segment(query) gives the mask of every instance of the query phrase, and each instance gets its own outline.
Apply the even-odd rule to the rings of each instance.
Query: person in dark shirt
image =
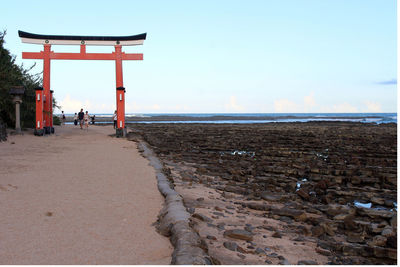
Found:
[[[93,126],[95,123],[95,116],[94,114],[91,118],[91,122]]]
[[[81,110],[78,114],[78,117],[81,130],[83,126],[84,113],[82,108]]]

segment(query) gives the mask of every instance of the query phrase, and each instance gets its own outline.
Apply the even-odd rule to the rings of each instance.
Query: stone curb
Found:
[[[155,156],[153,152],[143,140],[137,140],[139,150],[141,150],[143,155],[150,161],[150,165],[156,170],[156,174],[158,185],[158,189],[165,198],[165,204],[159,216],[161,222],[157,229],[165,236],[169,236],[174,248],[171,264],[180,265],[199,265],[212,264],[212,261],[210,257],[202,248],[202,243],[198,234],[190,227],[189,222],[190,215],[186,210],[183,204],[182,197],[173,189],[171,187],[167,177],[163,174],[163,166],[159,159]]]

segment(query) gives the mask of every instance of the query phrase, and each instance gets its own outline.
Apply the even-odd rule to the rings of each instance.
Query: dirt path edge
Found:
[[[161,193],[165,198],[165,204],[159,215],[159,222],[158,229],[162,235],[170,237],[171,242],[174,247],[171,264],[180,265],[197,265],[214,264],[211,258],[203,248],[204,244],[198,234],[190,226],[190,216],[183,204],[182,197],[172,188],[168,179],[163,172],[163,166],[159,159],[156,156],[147,143],[139,138],[128,135],[128,140],[137,142],[139,150],[149,161],[151,166],[155,169],[156,173],[158,188]]]

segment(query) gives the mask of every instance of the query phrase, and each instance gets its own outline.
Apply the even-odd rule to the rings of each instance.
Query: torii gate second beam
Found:
[[[142,45],[146,37],[146,33],[137,35],[129,36],[110,37],[104,36],[72,36],[50,35],[41,35],[18,31],[19,35],[23,43],[44,44],[44,51],[38,52],[22,52],[22,59],[43,59],[43,88],[37,88],[36,93],[36,112],[35,135],[54,132],[52,120],[52,93],[50,89],[50,60],[115,60],[116,68],[116,96],[117,118],[117,136],[125,135],[125,89],[123,83],[122,60],[143,60],[143,54],[127,54],[122,51],[122,45]],[[86,45],[114,45],[116,52],[108,53],[86,53]],[[80,53],[56,53],[51,50],[51,44],[58,45],[80,45]]]

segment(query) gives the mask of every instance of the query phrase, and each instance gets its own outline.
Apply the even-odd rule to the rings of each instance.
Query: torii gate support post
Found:
[[[44,135],[43,122],[43,88],[41,87],[39,87],[35,89],[35,93],[36,111],[36,117],[34,134],[37,135],[41,136]]]
[[[46,134],[50,134],[51,132],[51,119],[53,116],[52,110],[51,105],[52,107],[52,102],[50,94],[50,53],[51,45],[47,44],[44,45],[43,54],[43,82],[44,100],[43,104],[44,114],[44,133]]]
[[[125,119],[125,88],[123,87],[123,83],[122,60],[122,49],[121,45],[115,45],[115,54],[116,76],[116,84],[117,90],[116,94],[117,120],[117,128],[116,135],[117,137],[126,136]]]
[[[127,133],[126,131],[125,122],[125,88],[123,87],[117,87],[117,125],[116,136],[119,137],[125,137]]]

